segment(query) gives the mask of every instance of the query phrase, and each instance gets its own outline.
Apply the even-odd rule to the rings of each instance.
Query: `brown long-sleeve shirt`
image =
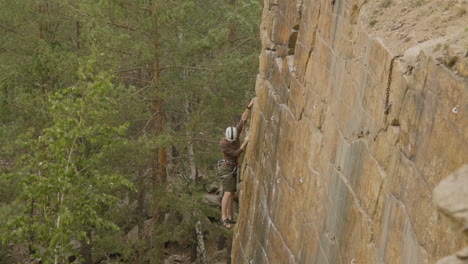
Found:
[[[222,152],[223,152],[223,158],[230,161],[235,162],[237,163],[238,159],[238,158],[243,151],[240,147],[241,146],[240,141],[240,135],[242,131],[245,121],[241,120],[240,121],[236,127],[237,133],[237,137],[235,141],[228,141],[225,137],[221,139],[219,144]]]

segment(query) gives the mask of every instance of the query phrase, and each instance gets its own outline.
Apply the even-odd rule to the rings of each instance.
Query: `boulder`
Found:
[[[452,219],[455,224],[455,228],[458,229],[462,228],[466,231],[468,228],[468,165],[464,165],[464,166],[447,177],[446,179],[442,180],[434,190],[434,202],[440,211],[445,215]]]
[[[440,182],[438,186],[434,190],[434,202],[441,212],[452,220],[455,225],[456,230],[463,230],[467,239],[468,237],[468,165],[464,165],[463,167],[456,171]],[[453,255],[444,258],[438,261],[437,264],[468,264],[468,248],[467,246]]]
[[[208,193],[216,193],[219,189],[219,184],[218,182],[214,182],[210,184],[205,188]]]
[[[226,263],[226,261],[228,258],[228,254],[226,249],[223,249],[223,250],[212,253],[208,258],[209,263]]]
[[[202,201],[207,204],[213,206],[221,206],[221,197],[217,195],[213,194],[205,194],[207,195],[203,195],[203,197]]]
[[[127,234],[127,238],[133,243],[139,242],[138,241],[138,225],[135,226],[135,227],[130,230]],[[144,230],[147,230],[153,223],[152,224],[152,219],[149,219],[144,221]]]

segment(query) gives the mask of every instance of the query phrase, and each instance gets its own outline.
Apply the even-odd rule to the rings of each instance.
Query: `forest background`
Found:
[[[219,209],[210,207],[201,201],[206,186],[215,179],[215,165],[220,156],[218,143],[226,126],[235,125],[243,109],[253,95],[259,50],[258,25],[262,8],[259,0],[30,0],[18,1],[0,0],[0,263],[68,263],[72,257],[83,263],[105,263],[111,259],[119,263],[161,263],[167,246],[193,247],[198,243],[194,231],[201,228],[205,235],[215,237],[227,234],[215,224],[219,217]],[[136,229],[138,234],[132,237],[127,234]]]

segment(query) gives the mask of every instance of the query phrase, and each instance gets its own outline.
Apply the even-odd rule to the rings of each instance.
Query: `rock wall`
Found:
[[[438,213],[432,201],[432,191],[439,181],[468,162],[468,123],[466,118],[468,81],[467,77],[442,63],[422,49],[412,57],[414,51],[401,57],[385,45],[384,41],[370,34],[367,26],[360,20],[362,9],[370,1],[360,0],[265,0],[261,27],[262,49],[256,87],[257,99],[250,122],[250,141],[242,167],[239,220],[235,229],[232,256],[233,263],[312,263],[317,264],[356,263],[431,263],[462,248],[466,241],[461,233],[450,228],[450,221]],[[466,62],[466,57],[460,59],[458,65]]]

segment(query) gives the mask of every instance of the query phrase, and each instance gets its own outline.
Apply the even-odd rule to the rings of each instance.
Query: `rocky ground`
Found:
[[[229,258],[227,244],[227,240],[223,249],[219,249],[219,241],[220,237],[211,237],[207,236],[209,237],[205,237],[205,245],[206,251],[207,263],[212,264],[226,264]],[[179,263],[184,264],[192,264],[193,262],[190,261],[191,249],[183,249],[178,246],[174,247],[169,247],[166,252],[167,256],[168,257],[164,260],[164,264],[175,264]],[[203,202],[220,210],[221,205],[222,191],[220,188],[220,182],[214,182],[206,188],[207,193],[203,197]],[[238,200],[236,196],[234,205],[234,209],[236,216],[238,212]],[[216,222],[214,222],[212,228],[223,228]],[[194,263],[199,263],[198,261]]]
[[[421,50],[432,55],[442,63],[451,68],[459,75],[468,77],[468,0],[365,0],[361,6],[360,15],[360,23],[367,28],[368,32],[381,40],[382,44],[396,54],[404,55],[403,61],[410,65],[414,63],[416,57]]]

